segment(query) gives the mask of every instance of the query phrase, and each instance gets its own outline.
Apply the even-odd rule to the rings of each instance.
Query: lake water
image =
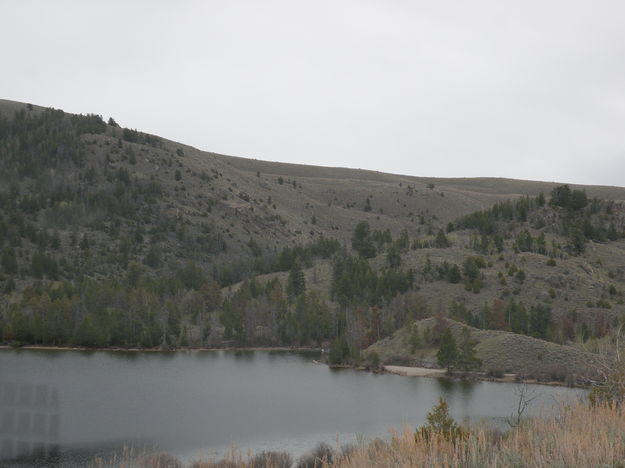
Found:
[[[0,350],[0,452],[6,456],[52,446],[58,447],[55,460],[57,466],[81,465],[97,456],[110,456],[128,443],[141,451],[155,447],[184,459],[218,457],[234,444],[243,451],[283,450],[299,456],[322,440],[334,446],[366,438],[389,437],[389,429],[422,425],[427,413],[441,396],[448,400],[453,418],[473,425],[484,421],[502,425],[517,404],[516,385],[486,382],[461,382],[370,373],[346,369],[335,370],[314,362],[318,355],[310,353],[247,351],[107,352],[16,350]],[[558,387],[534,386],[533,391],[539,396],[533,407],[552,405],[556,399],[582,398],[582,391]],[[30,459],[26,466],[45,465]]]

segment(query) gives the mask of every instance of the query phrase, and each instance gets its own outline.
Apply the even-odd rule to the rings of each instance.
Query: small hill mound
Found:
[[[429,367],[437,367],[436,355],[438,348],[436,341],[437,328],[448,326],[459,343],[463,327],[467,327],[475,344],[476,355],[482,362],[480,370],[495,373],[512,373],[547,380],[555,380],[564,381],[574,376],[587,377],[600,360],[598,355],[580,350],[572,346],[562,345],[527,336],[504,331],[492,330],[482,330],[467,326],[454,320],[430,317],[398,330],[392,335],[375,343],[365,350],[364,354],[377,353],[382,363],[389,365],[393,364]],[[414,345],[414,335],[420,344]]]

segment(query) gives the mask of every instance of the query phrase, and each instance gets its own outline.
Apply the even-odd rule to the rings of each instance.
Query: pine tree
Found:
[[[394,269],[400,267],[401,263],[401,256],[399,250],[396,245],[392,244],[389,248],[387,252],[386,259],[389,267]]]
[[[103,346],[106,342],[102,335],[100,330],[94,320],[93,316],[89,313],[87,313],[80,324],[74,335],[73,342],[78,345],[82,346],[91,347]]]
[[[420,334],[419,333],[419,328],[415,325],[413,325],[411,333],[409,338],[409,342],[411,349],[411,354],[414,354],[416,350],[422,347],[423,345]]]
[[[456,284],[460,282],[461,278],[461,274],[458,265],[454,264],[449,269],[447,274],[447,278],[450,283]]]
[[[347,347],[346,344],[342,338],[337,338],[332,342],[330,347],[328,361],[330,365],[338,365],[342,364],[348,355],[345,351]]]
[[[477,368],[481,365],[481,361],[476,357],[475,344],[471,337],[470,331],[467,327],[463,327],[457,362],[458,367],[462,370],[465,371]]]
[[[455,365],[458,358],[458,349],[450,328],[448,327],[441,335],[439,351],[437,353],[437,359],[439,366],[447,368],[447,373],[451,373],[451,370]]]
[[[360,221],[356,227],[352,239],[352,248],[361,256],[365,258],[370,258],[376,256],[376,248],[371,240],[369,223],[366,221]]]
[[[512,298],[506,307],[505,314],[507,318],[508,322],[510,328],[513,333],[522,334],[527,334],[528,323],[528,319],[526,310],[522,303],[516,303]]]
[[[434,246],[438,248],[447,248],[451,246],[451,244],[447,237],[442,229],[439,229],[439,230],[436,237],[434,242]]]
[[[287,286],[287,295],[290,297],[295,297],[300,295],[305,292],[306,288],[305,278],[299,258],[294,261],[291,269],[289,273],[288,281]]]
[[[6,248],[3,252],[1,262],[4,273],[12,275],[18,273],[18,266],[14,251],[10,248]]]
[[[550,307],[546,305],[538,304],[531,307],[529,314],[529,326],[531,335],[537,338],[547,339],[551,336],[552,320],[552,312]]]
[[[439,403],[433,407],[426,417],[426,424],[417,430],[417,436],[427,440],[438,435],[447,440],[453,441],[466,436],[466,433],[449,414],[449,408],[447,402],[441,397],[439,397]]]
[[[370,200],[367,196],[365,203],[364,210],[366,212],[370,212],[372,209],[371,202],[370,204]]]

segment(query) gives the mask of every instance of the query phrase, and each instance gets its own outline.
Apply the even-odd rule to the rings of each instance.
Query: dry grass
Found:
[[[625,466],[625,419],[622,409],[611,406],[590,407],[580,403],[570,407],[564,408],[550,418],[531,420],[503,437],[495,432],[484,429],[473,431],[466,441],[455,443],[442,437],[432,438],[428,441],[416,437],[409,427],[403,433],[394,435],[390,443],[377,443],[359,448],[332,466],[339,468],[374,466],[379,467],[535,467],[580,467]]]
[[[402,432],[394,433],[389,441],[376,440],[352,447],[339,453],[325,453],[321,458],[310,454],[302,458],[292,466],[313,468],[414,467],[461,467],[465,468],[510,467],[538,468],[547,467],[625,467],[625,415],[622,407],[611,405],[590,406],[581,402],[570,406],[563,406],[547,418],[528,420],[506,434],[486,428],[472,430],[467,436],[454,441],[441,435],[415,436],[414,428],[406,427]],[[284,468],[291,466],[291,459],[287,454],[271,452],[247,457],[233,450],[223,461],[197,461],[189,465],[194,468]],[[116,466],[150,468],[177,468],[181,466],[180,462],[166,455],[160,455],[123,462]]]

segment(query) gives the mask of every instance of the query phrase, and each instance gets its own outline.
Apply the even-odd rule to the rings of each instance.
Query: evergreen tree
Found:
[[[365,212],[369,212],[372,211],[372,208],[369,197],[367,197],[365,203],[364,210]]]
[[[552,313],[551,308],[546,305],[538,304],[531,307],[529,315],[529,329],[531,335],[537,338],[547,339],[551,336],[552,322]]]
[[[289,274],[287,285],[287,295],[290,297],[295,297],[300,295],[305,292],[306,288],[305,277],[299,258],[294,262]]]
[[[411,354],[414,354],[416,350],[422,347],[423,345],[419,331],[419,329],[415,324],[414,326],[413,324],[411,333],[409,338],[409,342],[411,350]]]
[[[343,338],[337,338],[331,342],[329,354],[328,361],[330,365],[339,365],[344,363],[349,357],[349,347],[346,342]]]
[[[401,257],[400,252],[397,246],[393,244],[388,249],[386,257],[389,268],[399,268],[401,264]]]
[[[545,197],[543,192],[540,192],[536,199],[536,202],[539,207],[543,207],[545,204]]]
[[[449,414],[449,408],[447,402],[441,397],[439,397],[439,403],[433,407],[426,417],[426,424],[417,430],[417,436],[427,440],[434,436],[439,435],[448,441],[454,441],[467,435]]]
[[[152,243],[144,260],[144,263],[154,269],[159,268],[161,265],[160,253],[158,247]]]
[[[506,306],[505,313],[509,326],[510,330],[514,333],[521,334],[527,334],[528,326],[528,319],[526,309],[522,303],[516,303],[512,298]]]
[[[91,313],[87,313],[76,331],[73,339],[74,343],[81,346],[92,347],[102,346],[106,343],[99,328],[95,322]]]
[[[434,241],[434,246],[438,248],[447,248],[451,246],[451,244],[447,237],[442,229],[439,229],[439,230],[436,237]]]
[[[450,283],[456,284],[460,282],[461,278],[461,274],[458,265],[454,264],[449,269],[447,274],[447,278]]]
[[[449,374],[456,363],[458,358],[458,351],[456,343],[450,328],[448,326],[442,334],[440,340],[440,346],[437,355],[437,360],[439,365],[446,368]]]
[[[352,248],[361,256],[365,258],[370,258],[376,256],[376,249],[371,239],[369,223],[366,221],[360,221],[356,227],[352,239]]]
[[[18,270],[18,266],[14,251],[12,248],[5,248],[2,255],[2,266],[4,273],[12,275],[17,274]]]
[[[481,367],[481,361],[476,357],[475,344],[471,337],[470,331],[467,327],[463,327],[458,355],[457,364],[460,369],[465,371]]]

